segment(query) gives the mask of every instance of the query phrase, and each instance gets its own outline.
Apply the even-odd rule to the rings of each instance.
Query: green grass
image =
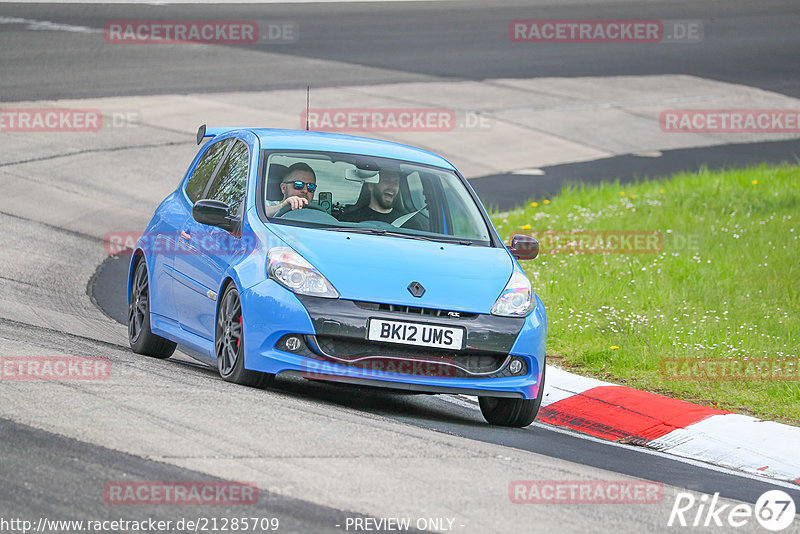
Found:
[[[761,362],[765,359],[787,359],[797,368],[800,355],[800,166],[785,166],[677,175],[669,179],[632,184],[566,188],[560,195],[510,213],[494,215],[495,224],[506,242],[513,233],[527,233],[542,238],[542,252],[536,260],[521,262],[548,311],[548,355],[551,363],[602,379],[755,416],[800,424],[800,380],[720,380],[713,377],[699,380],[677,380],[659,370],[672,358],[695,358],[700,361]],[[658,253],[553,253],[544,232],[549,231],[656,231],[663,239],[663,248]]]

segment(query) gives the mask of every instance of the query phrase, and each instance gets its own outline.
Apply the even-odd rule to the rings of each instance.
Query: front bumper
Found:
[[[535,399],[543,367],[546,330],[544,307],[537,296],[534,311],[525,318],[506,318],[483,314],[467,314],[459,312],[311,297],[294,295],[269,279],[242,293],[246,343],[245,368],[274,374],[289,373],[309,378],[432,393],[458,393]],[[368,321],[373,318],[465,328],[465,344],[461,351],[448,351],[403,345],[367,342]],[[522,364],[522,370],[511,374],[508,366],[514,359]],[[290,337],[301,340],[300,346],[287,347],[286,340]]]

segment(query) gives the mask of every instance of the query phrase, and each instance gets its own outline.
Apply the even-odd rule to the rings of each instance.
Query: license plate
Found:
[[[448,327],[436,325],[375,319],[371,319],[369,324],[368,339],[372,341],[377,341],[439,348],[455,350],[461,350],[463,346],[464,328]]]

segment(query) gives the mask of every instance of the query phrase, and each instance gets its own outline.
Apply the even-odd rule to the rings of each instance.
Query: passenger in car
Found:
[[[395,171],[382,169],[379,174],[379,183],[366,183],[369,193],[369,202],[353,211],[344,213],[341,218],[343,222],[379,221],[393,223],[402,216],[406,215],[395,207],[397,196],[399,192],[400,175]],[[402,227],[420,230],[424,229],[412,217],[403,222]]]
[[[307,206],[313,199],[316,188],[316,176],[312,168],[307,164],[303,162],[297,162],[290,166],[284,176],[280,185],[281,191],[284,197],[282,201],[265,201],[265,213],[267,217],[272,217],[283,208],[289,205],[293,211]]]

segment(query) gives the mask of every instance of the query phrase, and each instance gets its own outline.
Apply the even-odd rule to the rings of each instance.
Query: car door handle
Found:
[[[182,238],[188,241],[190,238],[191,237],[189,233],[185,231],[181,231],[180,235],[181,237]]]

